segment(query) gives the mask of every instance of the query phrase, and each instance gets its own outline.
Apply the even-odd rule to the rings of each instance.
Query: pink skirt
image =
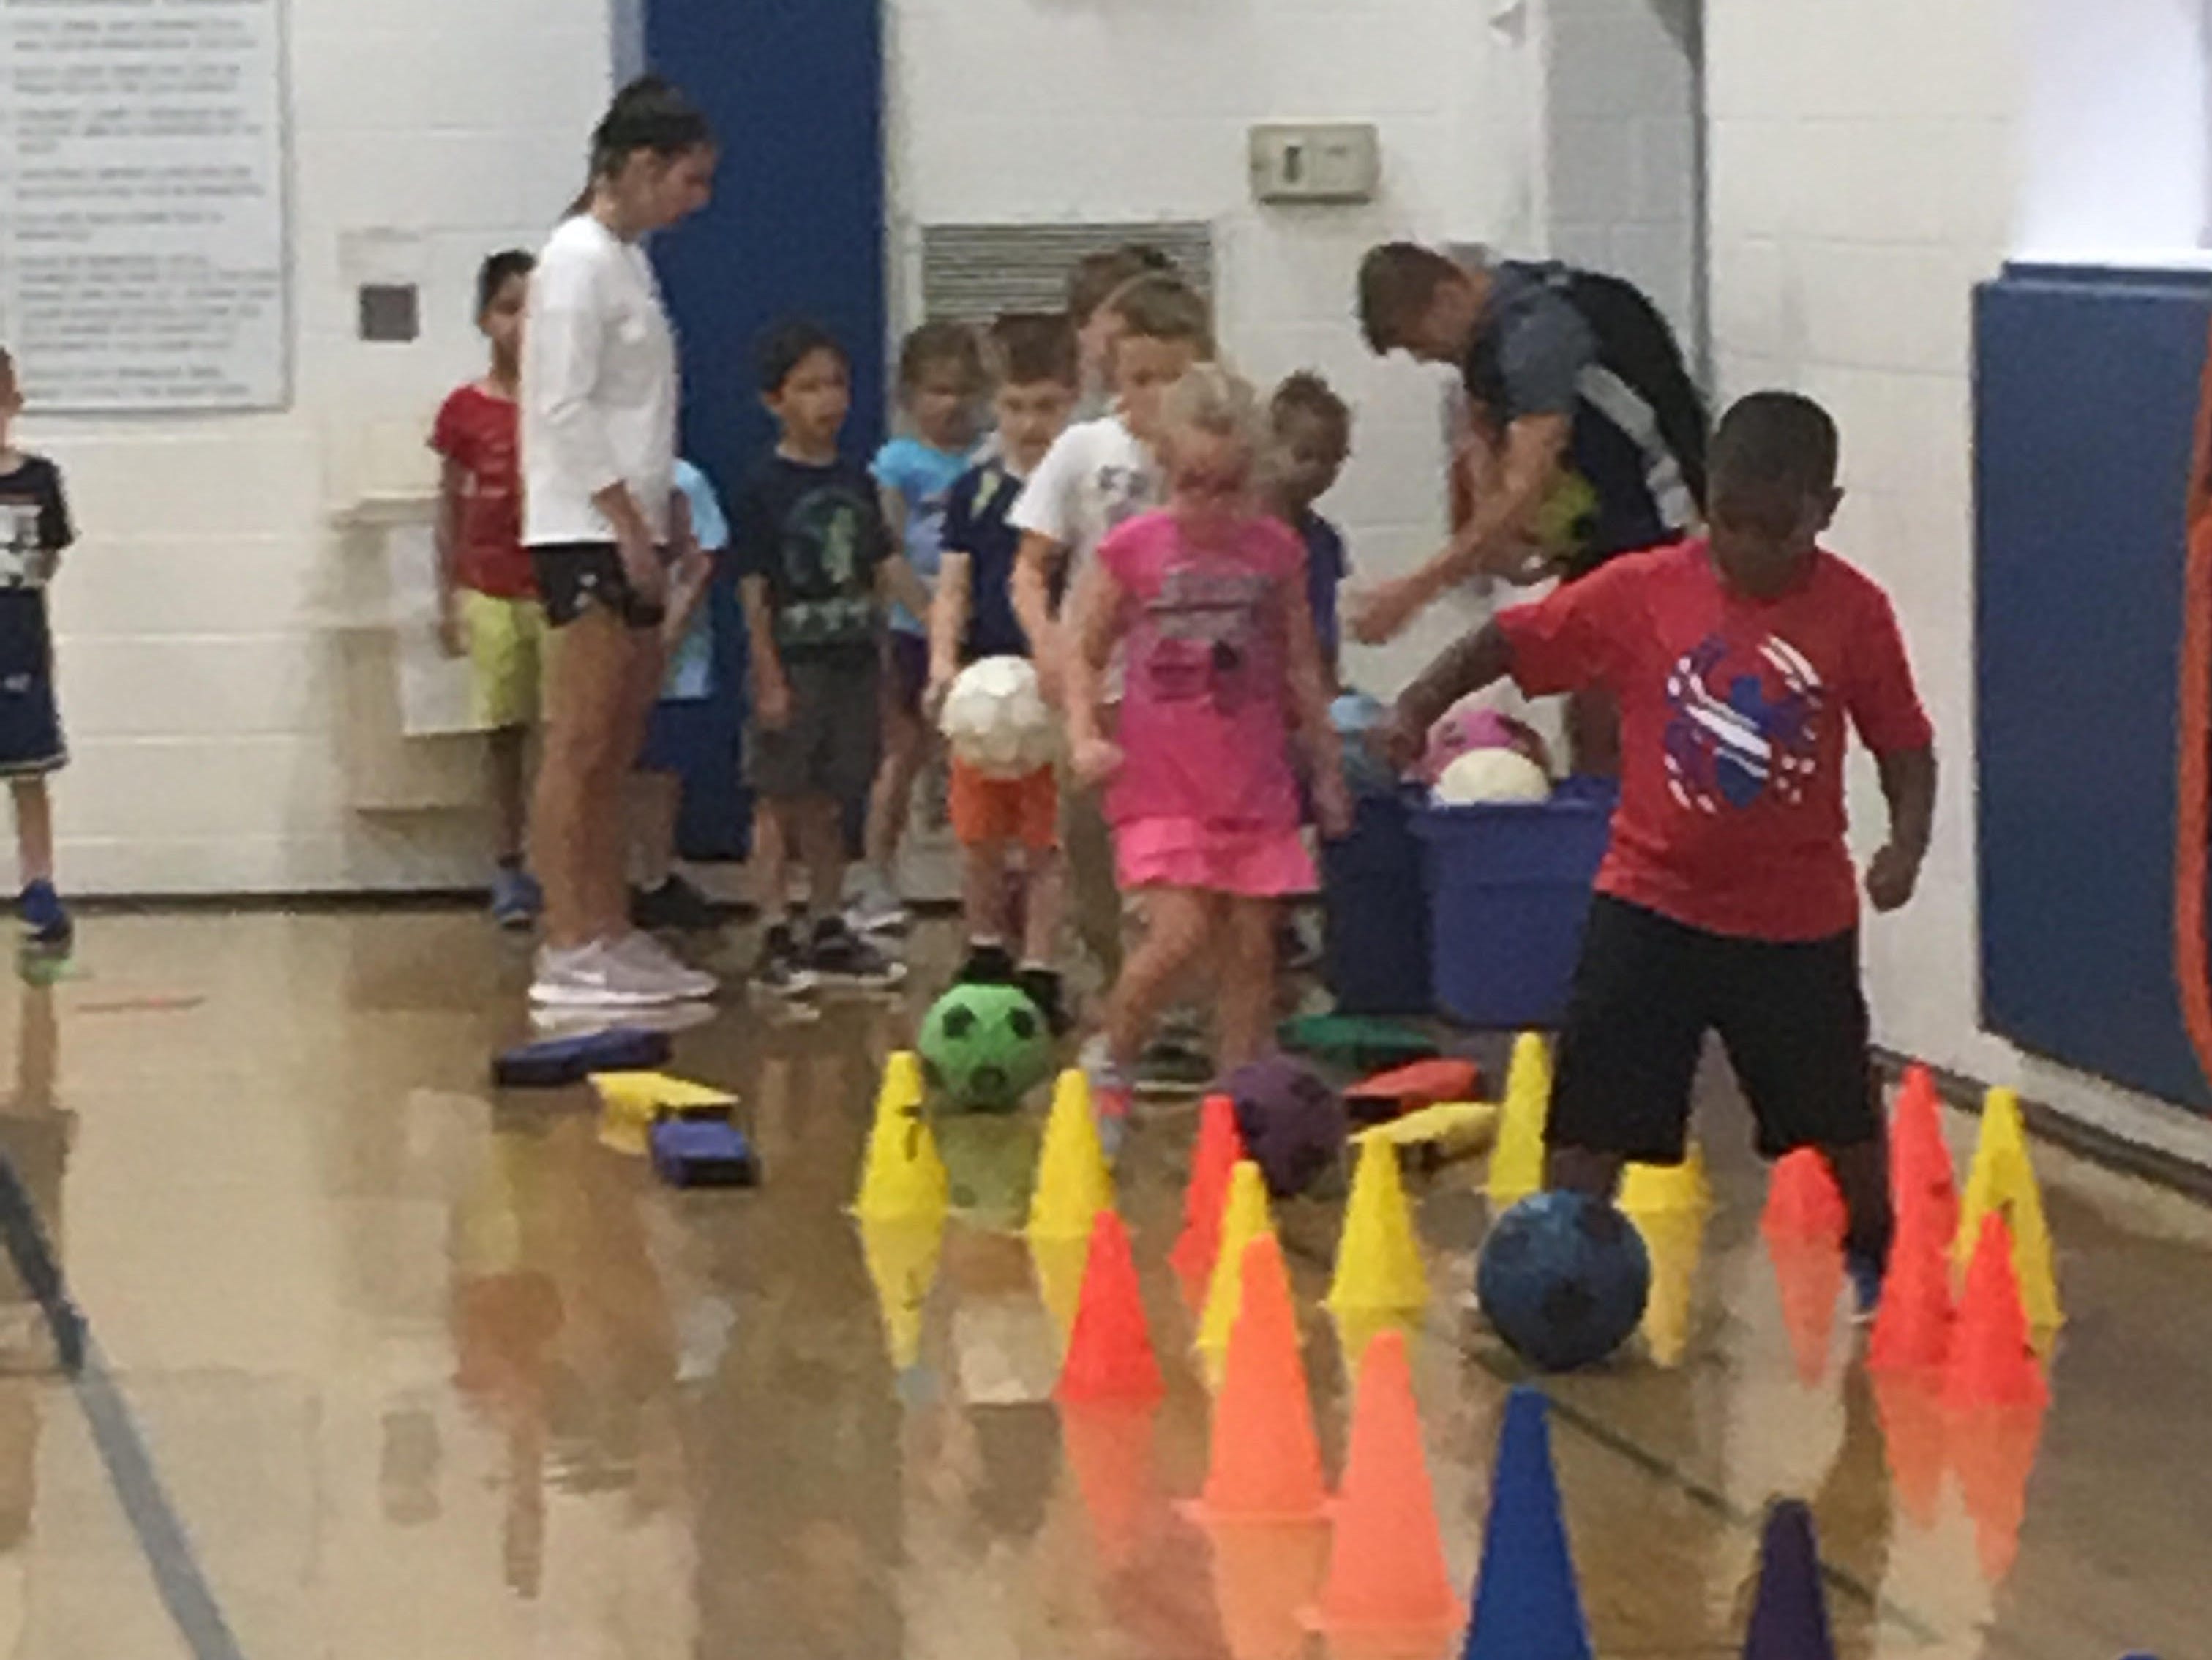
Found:
[[[1274,898],[1314,892],[1318,885],[1314,863],[1298,828],[1224,830],[1190,820],[1152,818],[1129,820],[1115,826],[1115,836],[1119,880],[1125,891],[1158,887],[1189,889],[1253,898]]]

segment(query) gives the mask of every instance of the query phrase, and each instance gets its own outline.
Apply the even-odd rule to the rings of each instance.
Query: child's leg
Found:
[[[487,734],[488,771],[494,810],[495,857],[501,866],[520,866],[525,855],[527,811],[527,765],[530,733],[524,727],[504,727]]]
[[[969,946],[1006,946],[1011,930],[1007,915],[1006,842],[1003,838],[995,838],[963,848],[963,915]]]
[[[1024,885],[1024,920],[1022,959],[1024,966],[1048,970],[1055,959],[1066,904],[1066,866],[1064,856],[1057,848],[1030,849],[1028,866]]]
[[[1258,1059],[1266,1050],[1274,1009],[1277,927],[1281,909],[1275,900],[1238,897],[1226,902],[1226,924],[1220,940],[1218,1000],[1219,1067],[1224,1073]]]
[[[55,867],[53,830],[50,794],[43,775],[13,779],[11,786],[18,839],[21,886],[27,888],[36,883],[52,884]]]
[[[605,936],[596,931],[600,920],[593,857],[600,839],[599,803],[594,798],[610,743],[608,727],[621,717],[631,650],[627,624],[602,606],[589,605],[562,630],[556,667],[549,678],[544,733],[532,816],[538,871],[545,895],[545,941],[550,949],[566,951]]]
[[[793,909],[790,896],[788,866],[794,843],[792,802],[761,798],[756,803],[756,827],[750,860],[757,883],[755,903],[763,925],[772,927],[783,921]]]
[[[1116,878],[1114,836],[1105,816],[1102,793],[1071,783],[1063,796],[1061,827],[1069,894],[1081,944],[1109,983],[1118,978],[1124,953],[1123,899]]]
[[[1895,1226],[1887,1134],[1851,1146],[1831,1146],[1822,1150],[1844,1198],[1847,1218],[1846,1250],[1850,1256],[1886,1274]]]
[[[683,800],[682,778],[673,772],[637,771],[629,779],[632,861],[639,885],[647,892],[655,892],[665,885],[672,876]]]
[[[927,733],[916,714],[896,702],[896,690],[887,694],[884,716],[882,758],[871,789],[865,849],[872,878],[880,884],[885,897],[895,896],[898,853],[909,816],[913,791],[927,754]]]
[[[1223,919],[1218,896],[1192,889],[1152,888],[1146,894],[1148,924],[1139,946],[1127,957],[1109,1001],[1106,1031],[1109,1057],[1125,1075],[1135,1066],[1152,1025],[1180,973],[1206,952],[1214,930]]]
[[[596,757],[592,794],[595,843],[592,859],[594,922],[599,939],[619,939],[631,931],[629,894],[629,785],[643,745],[649,713],[657,700],[665,670],[665,656],[657,630],[629,629],[618,706],[605,729],[603,745]]]
[[[810,909],[817,917],[835,915],[848,861],[841,804],[836,797],[812,794],[788,804],[785,821],[787,834],[794,838],[796,853],[805,864],[809,877]]]

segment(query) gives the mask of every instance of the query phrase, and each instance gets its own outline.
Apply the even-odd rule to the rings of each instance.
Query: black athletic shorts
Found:
[[[635,592],[617,548],[612,543],[577,543],[535,546],[531,550],[533,571],[549,624],[556,629],[573,623],[592,605],[603,605],[635,630],[659,629],[665,620],[665,605],[644,599]]]
[[[1855,932],[1808,942],[1774,942],[1717,935],[1686,926],[1644,909],[1601,894],[1593,903],[1561,1045],[1547,1138],[1552,1145],[1619,1154],[1633,1162],[1675,1164],[1685,1156],[1692,1089],[1705,1032],[1717,1031],[1758,1122],[1758,1149],[1770,1159],[1804,1146],[1838,1147],[1860,1145],[1881,1133]]]

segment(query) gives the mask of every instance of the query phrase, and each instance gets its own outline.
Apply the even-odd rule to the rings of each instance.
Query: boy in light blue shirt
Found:
[[[732,539],[726,518],[710,482],[696,465],[680,459],[675,465],[679,505],[677,562],[672,577],[663,638],[669,656],[659,700],[652,710],[633,785],[635,861],[640,883],[633,896],[633,921],[641,929],[697,933],[719,927],[720,917],[711,900],[673,870],[682,799],[684,758],[699,751],[698,728],[708,719],[714,687],[714,641],[708,598],[717,565]]]

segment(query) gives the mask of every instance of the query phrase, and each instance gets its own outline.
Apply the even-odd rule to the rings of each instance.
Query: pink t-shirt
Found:
[[[1105,539],[1097,556],[1121,590],[1127,671],[1116,737],[1126,761],[1109,788],[1107,810],[1114,823],[1170,818],[1221,830],[1295,830],[1301,820],[1290,755],[1292,703],[1287,670],[1287,617],[1303,593],[1304,551],[1294,532],[1270,518],[1236,521],[1219,544],[1198,542],[1172,513],[1162,511],[1130,520]]]

